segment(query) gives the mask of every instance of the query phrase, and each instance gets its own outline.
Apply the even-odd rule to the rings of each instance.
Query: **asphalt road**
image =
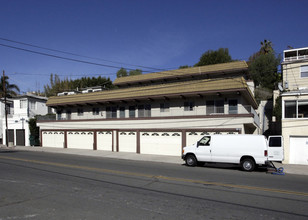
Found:
[[[281,176],[268,174],[262,170],[250,173],[244,172],[236,168],[198,167],[189,167],[179,164],[167,164],[151,162],[133,161],[70,155],[55,154],[43,152],[0,151],[0,220],[19,219],[141,219],[297,219],[308,219],[308,176],[290,175]]]

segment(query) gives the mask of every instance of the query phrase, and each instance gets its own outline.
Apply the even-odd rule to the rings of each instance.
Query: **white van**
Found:
[[[209,162],[224,163],[240,164],[243,170],[248,171],[253,171],[258,164],[260,166],[268,164],[268,161],[283,161],[283,153],[282,136],[270,136],[268,140],[262,135],[208,135],[203,137],[195,144],[183,148],[183,153],[182,158],[188,166],[195,166],[199,163]]]

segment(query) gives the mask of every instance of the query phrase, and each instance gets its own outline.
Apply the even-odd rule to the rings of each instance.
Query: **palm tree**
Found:
[[[0,89],[0,93],[1,97],[4,97],[4,94],[3,85],[5,85],[6,93],[6,97],[10,97],[17,96],[17,95],[20,91],[19,87],[18,86],[14,84],[10,84],[8,81],[9,77],[7,76],[1,76]]]
[[[260,50],[261,54],[267,54],[272,51],[273,51],[272,42],[265,39],[262,43],[261,41],[261,46]]]

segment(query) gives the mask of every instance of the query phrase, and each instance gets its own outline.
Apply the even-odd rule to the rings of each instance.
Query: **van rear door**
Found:
[[[283,140],[282,136],[269,136],[268,141],[269,146],[268,147],[268,160],[273,161],[282,161],[284,157],[283,146]]]

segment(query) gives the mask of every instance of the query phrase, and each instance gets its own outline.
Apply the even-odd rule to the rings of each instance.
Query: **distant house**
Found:
[[[282,134],[284,138],[285,163],[298,164],[304,164],[308,165],[308,46],[307,48],[303,48],[288,50],[284,50],[284,59],[282,63],[283,81],[283,87],[284,91],[281,93],[282,101]]]
[[[55,108],[57,113],[57,119],[49,121],[38,121],[40,127],[42,147],[76,148],[125,152],[132,152],[144,154],[172,155],[180,156],[185,145],[194,143],[204,135],[209,133],[226,134],[260,134],[260,121],[256,110],[258,106],[252,92],[251,81],[247,82],[248,66],[244,60],[235,62],[167,71],[118,78],[113,82],[119,89],[87,93],[56,96],[49,98],[47,106]]]
[[[5,111],[4,100],[1,100],[1,133],[2,143],[4,144],[8,143],[13,145],[30,146],[29,137],[30,133],[29,129],[29,125],[28,123],[30,118],[32,118],[36,115],[46,115],[49,111],[46,105],[47,99],[46,97],[37,96],[30,93],[26,93],[28,94],[18,96],[7,100],[7,114],[8,142],[6,142],[6,130]]]

